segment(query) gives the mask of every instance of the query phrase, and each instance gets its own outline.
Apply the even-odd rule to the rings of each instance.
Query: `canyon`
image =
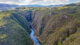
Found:
[[[60,7],[20,7],[13,10],[4,11],[0,12],[0,45],[80,45],[80,3],[77,3],[74,5],[71,4]],[[37,44],[34,44],[35,43]]]

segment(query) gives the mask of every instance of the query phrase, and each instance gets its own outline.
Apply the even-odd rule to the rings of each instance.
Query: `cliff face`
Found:
[[[28,26],[26,18],[20,13],[16,11],[6,11],[4,12],[0,12],[0,45],[33,45],[33,43],[29,36],[30,30]]]
[[[37,9],[36,7],[36,10],[33,10],[33,19],[32,24],[35,29],[36,34],[35,32],[35,34],[41,42],[43,45],[79,45],[80,43],[79,38],[80,40],[79,36],[80,32],[80,9],[79,11],[80,7],[79,5],[80,5],[78,2],[77,4],[73,5],[72,4],[61,7],[54,8],[56,7],[52,8],[41,8]]]

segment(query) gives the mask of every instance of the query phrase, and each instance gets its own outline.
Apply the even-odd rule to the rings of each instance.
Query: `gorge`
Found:
[[[4,11],[0,12],[0,45],[80,45],[80,3],[76,3],[75,5],[71,5],[70,3],[70,5],[66,5],[61,7],[20,7],[13,10]]]
[[[27,15],[25,15],[26,18],[28,22],[28,25],[31,31],[30,36],[34,43],[34,45],[41,45],[41,44],[35,35],[35,30],[32,25],[31,23],[32,19],[32,15],[33,15],[31,10],[29,10],[28,12],[27,10]]]
[[[41,45],[39,41],[34,34],[35,33],[33,28],[32,30],[31,28],[31,32],[30,36],[34,42],[34,45]]]
[[[42,45],[73,45],[73,43],[79,44],[79,41],[78,43],[74,41],[77,41],[75,40],[80,41],[76,39],[80,37],[75,37],[78,36],[79,36],[79,32],[80,22],[79,23],[80,15],[79,10],[80,12],[80,10],[77,9],[80,9],[79,6],[80,4],[78,3],[79,4],[71,5],[67,5],[62,7],[50,8],[47,7],[43,8],[38,8],[40,7],[36,8],[38,7],[33,8],[29,8],[29,10],[32,10],[30,12],[32,16],[28,16],[31,17],[32,17],[32,22],[31,23],[33,27],[35,30],[35,34],[38,38]],[[72,38],[76,38],[74,39],[72,41]],[[70,42],[71,43],[68,42],[69,40]],[[29,12],[28,13],[29,15]]]

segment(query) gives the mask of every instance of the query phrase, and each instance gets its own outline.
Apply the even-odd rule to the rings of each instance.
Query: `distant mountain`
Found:
[[[21,6],[28,7],[59,7],[64,5],[23,5]]]
[[[0,4],[0,11],[5,10],[12,9],[20,6],[17,5],[14,5],[6,4]]]
[[[16,5],[4,4],[0,4],[0,11],[3,11],[1,10],[5,11],[6,10],[15,8],[20,7],[59,7],[64,5],[47,5],[49,6],[43,5]]]

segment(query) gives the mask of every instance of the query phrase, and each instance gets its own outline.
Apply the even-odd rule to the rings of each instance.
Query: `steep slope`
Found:
[[[35,34],[40,41],[41,41],[42,45],[80,45],[80,41],[78,40],[80,40],[79,36],[80,32],[80,9],[79,11],[80,7],[80,3],[78,3],[74,5],[74,4],[67,5],[62,7],[58,7],[50,8],[46,7],[40,8],[25,8],[31,10],[32,10],[32,19],[33,17],[32,25],[34,28],[36,33]]]
[[[40,8],[41,7],[27,8],[21,8],[18,10],[24,10],[22,11],[25,16],[26,18],[27,16],[27,19],[31,22],[33,27],[35,30],[35,34],[42,44],[43,45],[79,45],[80,43],[79,38],[80,40],[79,36],[80,32],[80,9],[79,11],[80,7],[80,3],[76,3],[78,4],[72,4],[61,7],[50,7],[52,8],[48,7],[44,7]]]
[[[8,11],[4,12],[0,12],[0,45],[33,45],[33,43],[29,36],[30,30],[27,24],[27,21],[25,17],[20,13],[16,11]]]

